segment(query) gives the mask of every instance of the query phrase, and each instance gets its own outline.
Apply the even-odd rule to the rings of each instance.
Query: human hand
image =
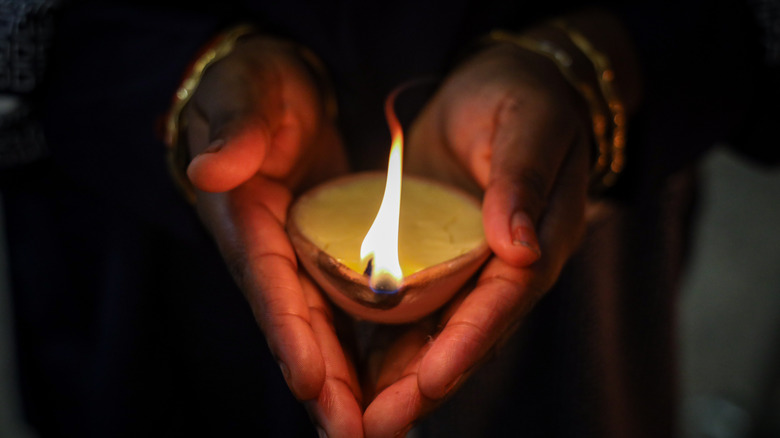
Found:
[[[193,158],[187,170],[188,177],[196,189],[198,213],[214,237],[229,268],[245,295],[292,392],[305,404],[315,423],[330,436],[362,436],[361,394],[354,368],[337,337],[333,312],[317,287],[298,267],[295,254],[284,230],[288,206],[295,193],[321,180],[346,171],[347,166],[339,135],[313,71],[293,44],[261,36],[240,39],[232,53],[209,68],[183,114],[187,124],[186,135]]]
[[[483,221],[487,240],[495,255],[484,268],[473,291],[463,293],[438,316],[406,327],[389,329],[391,341],[372,356],[372,386],[365,395],[374,397],[363,416],[366,436],[392,436],[407,429],[451,394],[520,322],[543,294],[553,286],[563,266],[577,246],[584,231],[589,166],[590,124],[585,104],[551,61],[537,54],[509,45],[490,46],[466,61],[451,74],[412,127],[406,165],[410,172],[419,170],[477,191],[484,190]]]

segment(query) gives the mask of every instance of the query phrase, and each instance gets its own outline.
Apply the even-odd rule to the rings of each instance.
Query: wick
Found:
[[[380,273],[377,279],[372,278],[373,268],[373,257],[368,260],[367,265],[363,273],[370,278],[369,285],[375,293],[384,294],[393,294],[398,292],[398,285],[394,278],[385,273]]]
[[[387,274],[379,274],[379,278],[375,279],[372,278],[370,284],[371,289],[376,293],[381,294],[394,294],[398,292],[398,284],[394,278]]]
[[[370,277],[372,273],[373,269],[373,257],[369,259],[366,267],[363,274]]]

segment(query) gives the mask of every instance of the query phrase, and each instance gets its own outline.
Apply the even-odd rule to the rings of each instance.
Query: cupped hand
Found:
[[[452,72],[412,127],[406,165],[409,172],[422,171],[483,193],[483,222],[487,240],[494,253],[482,271],[473,290],[464,292],[436,317],[403,328],[393,328],[392,342],[374,354],[371,384],[365,395],[373,398],[363,415],[366,436],[391,436],[409,429],[419,418],[434,409],[464,381],[507,337],[545,292],[553,286],[563,266],[577,246],[584,231],[589,168],[590,128],[585,102],[577,95],[551,61],[540,55],[509,45],[494,45],[472,56]]]
[[[361,394],[354,368],[337,337],[332,309],[316,286],[298,267],[295,254],[284,228],[288,206],[295,193],[316,182],[346,171],[346,160],[335,124],[316,72],[297,46],[284,41],[258,36],[240,39],[232,53],[209,68],[183,115],[187,123],[186,136],[193,159],[186,172],[197,192],[197,210],[216,242],[237,283],[244,292],[291,391],[305,403],[314,422],[330,436],[362,436]]]

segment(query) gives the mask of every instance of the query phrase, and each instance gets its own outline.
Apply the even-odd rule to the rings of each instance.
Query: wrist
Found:
[[[630,67],[635,58],[621,50],[615,50],[619,45],[625,50],[629,45],[627,35],[621,35],[621,30],[616,20],[603,13],[591,13],[590,16],[574,16],[570,22],[569,17],[552,21],[517,34],[500,31],[491,32],[482,42],[488,44],[507,44],[545,57],[555,65],[559,72],[586,105],[592,124],[595,158],[591,176],[591,192],[596,193],[614,185],[625,164],[625,149],[628,112],[637,107],[640,94],[636,64]],[[576,27],[572,22],[589,24],[585,28],[592,29],[592,21],[587,20],[591,16],[596,17],[595,22],[603,24],[606,19],[615,21],[609,29],[615,30],[612,37],[622,41],[609,44],[605,43],[605,37],[609,32],[602,28],[591,41],[590,34]],[[617,63],[612,61],[613,57],[619,58]],[[624,72],[627,77],[620,77]]]

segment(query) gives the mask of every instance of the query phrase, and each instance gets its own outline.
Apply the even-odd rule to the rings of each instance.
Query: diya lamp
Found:
[[[480,202],[470,194],[438,182],[402,174],[403,148],[402,128],[392,108],[396,91],[386,101],[385,110],[392,136],[387,175],[377,172],[360,173],[332,180],[305,193],[295,201],[288,216],[287,231],[302,265],[336,305],[357,318],[382,323],[404,323],[417,320],[440,308],[458,292],[489,256],[490,250],[484,237]]]

